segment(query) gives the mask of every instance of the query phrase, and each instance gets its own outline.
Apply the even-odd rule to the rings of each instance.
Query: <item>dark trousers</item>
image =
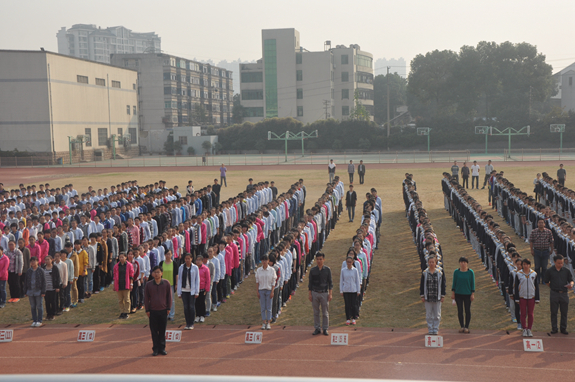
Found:
[[[360,173],[358,173],[359,177],[359,181],[361,185],[362,184],[364,183],[364,174]]]
[[[100,288],[107,286],[106,280],[107,278],[107,272],[104,272],[104,270],[100,269],[98,272],[100,280]]]
[[[227,281],[224,279],[221,280],[220,279],[217,285],[217,297],[216,301],[219,302],[221,302],[223,298],[224,288],[224,283]]]
[[[93,289],[90,291],[88,292],[93,293],[97,291],[99,292],[100,286],[100,268],[98,267],[96,267],[92,273],[92,279]]]
[[[220,181],[220,185],[225,185],[226,188],[227,186],[227,181],[225,176],[223,177],[221,177]]]
[[[139,299],[139,290],[141,287],[137,285],[137,282],[135,281],[132,289],[130,293],[131,310],[133,310],[137,308],[138,307]]]
[[[47,317],[51,317],[55,316],[56,312],[56,296],[57,292],[54,290],[50,290],[52,291],[46,291],[45,295],[45,299],[46,311]]]
[[[560,331],[566,331],[567,327],[568,309],[569,301],[569,297],[567,292],[561,293],[551,290],[550,293],[550,302],[551,320],[552,330],[558,330],[557,321],[557,317],[558,311],[559,309],[561,314],[560,327]]]
[[[469,177],[464,175],[462,177],[462,187],[467,188],[469,187],[469,181],[468,183]]]
[[[8,275],[8,280],[10,296],[12,299],[21,297],[20,286],[20,277],[17,273],[13,272],[9,272]]]
[[[218,300],[217,287],[218,283],[217,285],[216,282],[213,282],[212,285],[211,292],[210,290],[211,296],[211,305],[214,306],[215,306]]]
[[[146,280],[142,279],[141,282],[142,285],[139,286],[138,291],[138,306],[140,307],[144,305],[144,296]]]
[[[85,296],[85,282],[86,276],[79,275],[77,282],[78,296],[78,300],[84,300]]]
[[[350,183],[353,183],[354,175],[354,173],[349,173],[349,179]]]
[[[195,307],[195,296],[188,292],[182,292],[181,296],[183,303],[183,308],[187,327],[191,327],[193,326],[196,314]],[[205,304],[204,309],[205,311]]]
[[[198,296],[199,297],[195,299],[195,311],[197,316],[200,317],[204,317],[206,314],[206,292],[205,290],[201,290]]]
[[[352,221],[354,220],[355,214],[355,206],[348,206],[347,208],[348,212],[349,220]]]
[[[277,318],[278,311],[279,307],[280,295],[280,288],[278,287],[277,286],[274,290],[274,295],[272,301],[272,318]]]
[[[562,186],[564,186],[565,182],[565,178],[558,178],[558,183]]]
[[[461,328],[469,328],[469,325],[471,317],[471,313],[470,309],[471,303],[471,295],[465,295],[455,294],[455,300],[457,305],[458,313],[458,317]],[[465,321],[464,318],[464,308],[465,310]]]
[[[162,310],[158,311],[152,310],[149,317],[149,323],[153,344],[152,348],[154,352],[157,352],[165,350],[166,343],[165,339],[165,335],[167,324],[168,319],[167,314],[167,310]]]
[[[483,187],[485,187],[486,186],[488,181],[490,177],[490,174],[485,174],[484,179]]]
[[[479,187],[479,176],[472,176],[472,188],[474,187],[474,183],[477,190]]]
[[[345,306],[345,310],[346,320],[351,320],[358,316],[357,305],[357,293],[343,293],[343,295]]]

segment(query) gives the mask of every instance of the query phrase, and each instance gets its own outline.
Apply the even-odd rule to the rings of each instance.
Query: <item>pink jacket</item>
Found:
[[[210,290],[210,286],[211,284],[209,268],[205,265],[203,264],[199,267],[200,287],[199,285],[200,290],[205,290],[207,294]]]
[[[239,251],[237,246],[233,241],[230,245],[232,250],[233,258],[233,266],[234,268],[238,268],[239,267],[240,257]]]
[[[7,255],[2,255],[2,257],[0,257],[0,281],[4,281],[8,280],[8,272],[10,261]]]
[[[38,240],[36,243],[39,247],[40,248],[39,253],[39,259],[40,264],[43,264],[45,258],[49,253],[49,245],[48,241],[44,239],[42,243],[41,244]]]
[[[232,274],[232,269],[234,268],[233,251],[230,245],[228,245],[225,249],[225,257],[226,275],[231,276]]]
[[[132,264],[128,262],[126,262],[127,267],[126,268],[126,280],[125,284],[126,286],[126,290],[130,290],[131,281],[130,281],[134,276],[134,272]],[[114,287],[114,291],[119,291],[119,263],[118,263],[114,266],[113,275]]]

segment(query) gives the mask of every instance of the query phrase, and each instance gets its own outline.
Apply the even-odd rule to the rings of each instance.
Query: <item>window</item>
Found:
[[[246,107],[245,109],[244,107],[245,116],[248,117],[263,117],[264,115],[263,107]]]
[[[100,86],[104,86],[106,85],[106,81],[105,79],[97,78],[95,80],[96,85]]]
[[[297,99],[303,99],[303,89],[299,88],[301,89],[297,89]]]
[[[98,128],[98,146],[106,146],[107,144],[108,135],[107,134],[107,128]]]
[[[127,114],[130,115],[130,105],[127,105]]]
[[[297,116],[299,117],[303,116],[303,106],[297,106]]]
[[[129,128],[128,131],[130,135],[130,143],[132,144],[136,144],[138,143],[137,136],[137,128]]]
[[[296,64],[302,64],[302,53],[296,53]]]
[[[136,114],[137,109],[135,105],[133,107],[133,115],[137,115]]]
[[[117,129],[118,131],[118,137],[123,137],[123,128],[119,128]]]
[[[348,82],[349,80],[349,72],[342,72],[341,75],[341,81],[344,82]]]
[[[137,84],[133,83],[133,90],[136,90],[136,85]],[[137,62],[137,61],[136,60],[136,62]]]
[[[303,81],[303,74],[302,70],[297,70],[296,73],[296,80],[299,81]]]
[[[85,143],[86,143],[86,147],[91,147],[92,145],[91,132],[91,128],[85,128],[85,135],[88,137]]]
[[[342,89],[342,99],[349,99],[349,89]]]
[[[572,86],[573,81],[573,77],[569,77],[569,86]]]
[[[349,114],[349,106],[342,106],[342,115],[344,116],[348,116]]]
[[[121,83],[118,81],[113,81],[112,79],[112,87],[117,88],[121,88]]]
[[[372,66],[372,58],[368,56],[358,54],[358,55],[355,56],[356,60],[356,65],[371,68]]]
[[[341,58],[341,63],[342,65],[346,65],[349,64],[349,56],[347,55],[342,55]]]
[[[263,73],[261,72],[244,72],[242,73],[241,74],[241,81],[242,83],[263,82]]]
[[[187,145],[188,143],[187,136],[180,136],[179,138],[179,142],[183,145]]]
[[[263,90],[242,90],[241,94],[242,98],[242,100],[263,100]]]
[[[77,82],[80,83],[88,84],[88,77],[86,76],[77,75]]]

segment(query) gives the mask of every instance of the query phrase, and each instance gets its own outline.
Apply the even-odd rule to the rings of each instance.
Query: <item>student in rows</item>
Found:
[[[344,299],[346,320],[346,325],[355,325],[356,323],[355,318],[359,315],[357,299],[359,299],[361,287],[361,278],[359,270],[354,265],[354,257],[348,256],[345,261],[346,267],[341,270],[340,277],[340,292]]]
[[[523,337],[532,337],[533,335],[531,331],[533,323],[534,315],[533,315],[535,304],[539,304],[539,285],[537,275],[537,273],[531,269],[531,263],[529,259],[522,259],[522,270],[518,271],[516,275],[514,293],[515,303],[520,305],[521,315],[521,322],[523,330]]]
[[[192,330],[194,327],[194,322],[196,313],[195,310],[195,299],[199,297],[200,284],[199,271],[197,266],[192,263],[192,257],[189,253],[184,255],[184,263],[180,265],[178,273],[178,284],[177,291],[178,297],[182,299],[185,318],[186,323],[185,330]]]
[[[425,305],[426,311],[426,319],[428,327],[428,332],[430,335],[434,335],[438,334],[439,326],[441,319],[441,307],[446,294],[446,282],[444,273],[436,267],[437,261],[435,257],[430,257],[428,260],[428,267],[422,274],[420,284],[420,294],[422,301]]]
[[[134,276],[134,270],[132,264],[127,261],[127,255],[122,251],[119,255],[119,262],[115,264],[113,273],[114,277],[114,290],[117,294],[120,307],[120,314],[119,319],[128,319],[131,307],[130,294],[133,288]]]
[[[31,327],[39,327],[43,326],[43,310],[42,299],[46,294],[46,275],[43,269],[39,268],[38,264],[38,260],[34,255],[30,259],[30,268],[26,271],[25,296],[29,298],[33,323],[32,323]]]
[[[206,311],[206,295],[209,294],[211,285],[210,274],[208,267],[204,264],[203,260],[203,256],[198,256],[196,259],[196,265],[198,269],[199,281],[199,291],[198,295],[195,300],[195,307],[196,315],[195,322],[203,323],[205,321]]]
[[[178,277],[179,267],[178,262],[172,259],[172,252],[169,250],[167,250],[164,255],[165,259],[158,264],[162,269],[164,278],[169,281],[172,287],[172,291],[175,296],[176,290],[178,283]],[[172,299],[172,306],[168,318],[171,321],[173,321],[175,316],[175,299]]]

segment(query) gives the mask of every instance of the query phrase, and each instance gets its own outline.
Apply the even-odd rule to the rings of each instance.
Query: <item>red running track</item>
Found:
[[[18,326],[0,327],[14,330],[14,342],[0,344],[0,369],[3,374],[56,373],[109,373],[287,376],[396,379],[494,381],[543,380],[552,375],[553,379],[562,380],[575,376],[575,337],[557,335],[550,337],[543,333],[543,340],[545,353],[527,353],[523,351],[522,338],[519,331],[508,334],[504,332],[474,331],[468,335],[449,330],[442,331],[444,338],[444,348],[424,348],[424,330],[349,328],[337,328],[334,333],[349,332],[349,346],[331,346],[329,336],[311,336],[311,329],[306,327],[275,327],[270,331],[263,331],[263,344],[244,344],[245,331],[260,331],[259,327],[231,326],[197,326],[194,331],[183,331],[181,343],[167,343],[168,356],[151,357],[151,342],[149,330],[143,325],[101,325],[97,326],[47,325],[41,328]],[[76,343],[78,329],[97,331],[95,341],[91,343]]]

